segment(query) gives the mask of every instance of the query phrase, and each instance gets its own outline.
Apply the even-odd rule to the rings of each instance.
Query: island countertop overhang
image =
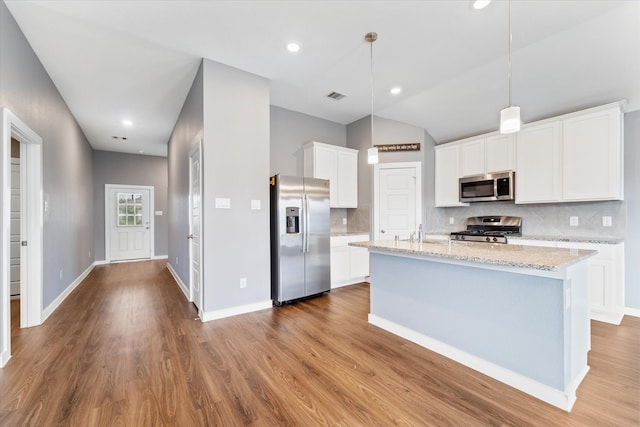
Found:
[[[556,272],[585,259],[595,255],[597,251],[581,249],[573,249],[550,247],[528,246],[523,245],[474,242],[461,242],[442,240],[427,240],[419,242],[383,240],[385,241],[374,241],[352,242],[348,245],[366,248],[373,252],[385,253],[389,255],[406,256],[430,258],[436,260],[465,262],[514,268]]]

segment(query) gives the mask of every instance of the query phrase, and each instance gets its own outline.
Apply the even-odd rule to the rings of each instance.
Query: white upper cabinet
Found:
[[[310,142],[304,146],[304,176],[326,179],[330,180],[330,207],[335,208],[353,208],[357,207],[358,199],[357,190],[358,192],[357,172],[358,162],[358,150],[316,142]]]
[[[491,173],[509,171],[515,170],[515,135],[511,134],[508,135],[496,134],[487,137],[485,144],[486,173]]]
[[[516,203],[536,203],[614,200],[623,200],[622,125],[621,106],[617,103],[590,109],[527,125],[517,134],[516,191]]]
[[[621,125],[622,117],[620,109],[616,107],[563,120],[563,197],[565,201],[602,200],[622,200],[622,169]]]
[[[461,144],[460,160],[461,162],[461,177],[485,174],[485,139],[483,138],[469,141]]]
[[[517,203],[532,203],[559,202],[561,198],[560,173],[560,141],[561,125],[558,121],[544,124],[526,126],[517,134],[516,153],[516,172],[515,179],[516,189],[515,194]]]
[[[460,203],[459,198],[460,156],[460,145],[456,144],[446,144],[435,147],[435,207],[463,206],[468,204]]]

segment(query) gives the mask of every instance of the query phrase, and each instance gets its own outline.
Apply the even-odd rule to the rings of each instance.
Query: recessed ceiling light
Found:
[[[300,49],[300,44],[297,42],[292,41],[288,43],[286,47],[289,52],[294,53],[298,52]]]
[[[474,0],[472,3],[472,5],[473,9],[478,10],[482,9],[488,6],[491,2],[491,0]]]
[[[140,154],[144,154],[144,150],[138,150],[139,155]]]
[[[393,95],[397,95],[401,93],[402,92],[402,88],[398,86],[399,87],[394,87],[390,89],[390,93]]]
[[[129,127],[133,126],[133,122],[131,120],[127,119],[123,119],[122,122],[123,125],[127,127]]]

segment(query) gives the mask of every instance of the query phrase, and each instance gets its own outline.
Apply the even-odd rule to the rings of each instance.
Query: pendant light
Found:
[[[373,44],[377,39],[377,33],[373,32],[370,32],[365,35],[365,40],[370,43],[370,75],[371,97],[371,113],[370,117],[371,145],[367,152],[367,158],[368,164],[377,164],[379,160],[378,155],[378,149],[374,146],[373,135],[374,119],[373,115],[374,107],[374,91],[373,68]]]
[[[521,126],[520,107],[512,105],[511,99],[512,89],[512,41],[511,18],[511,0],[509,0],[509,41],[508,64],[509,95],[509,106],[500,111],[500,133],[503,134],[518,132]]]

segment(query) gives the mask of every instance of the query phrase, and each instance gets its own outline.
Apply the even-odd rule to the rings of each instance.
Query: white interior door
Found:
[[[133,260],[138,259],[147,259],[153,257],[153,225],[151,212],[153,208],[153,187],[131,186],[107,186],[109,190],[104,193],[108,194],[107,212],[105,216],[107,224],[107,257],[109,261]]]
[[[10,221],[11,221],[10,230],[10,295],[15,296],[20,294],[20,279],[21,249],[20,245],[21,237],[21,199],[20,184],[21,180],[20,171],[20,158],[11,158],[11,212]]]
[[[402,239],[407,239],[411,233],[416,231],[421,220],[422,193],[421,186],[421,166],[418,162],[403,163],[378,164],[374,169],[374,240],[386,240],[393,239],[397,234]]]
[[[190,156],[190,166],[189,170],[190,182],[189,202],[190,212],[189,240],[190,266],[190,298],[200,312],[202,308],[202,294],[201,283],[202,279],[201,272],[201,216],[202,212],[201,195],[201,153],[199,144],[197,148]]]

